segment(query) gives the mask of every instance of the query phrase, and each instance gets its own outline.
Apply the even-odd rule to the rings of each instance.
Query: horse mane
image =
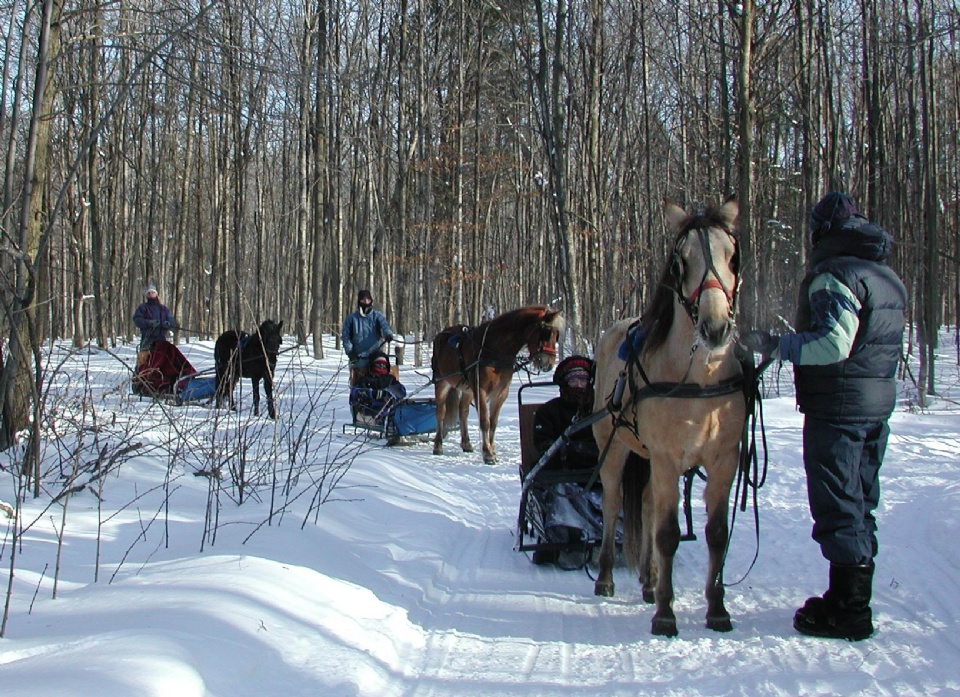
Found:
[[[546,325],[562,333],[565,328],[565,321],[561,313],[545,305],[534,305],[519,308],[505,312],[490,320],[485,321],[476,327],[474,331],[479,331],[493,325],[513,327],[527,323],[531,314],[542,319],[553,312],[553,316],[549,320],[545,320]]]
[[[731,222],[723,207],[712,207],[700,214],[689,215],[677,228],[677,232],[670,252],[665,259],[653,297],[645,308],[641,318],[641,328],[645,334],[643,351],[654,351],[665,343],[674,319],[676,289],[674,288],[673,269],[677,244],[692,229],[719,227],[733,235]]]
[[[671,254],[664,263],[653,297],[645,308],[641,318],[641,328],[645,335],[643,346],[644,352],[655,350],[665,343],[674,318],[675,303],[674,302],[675,292],[672,285],[672,268],[673,262]]]

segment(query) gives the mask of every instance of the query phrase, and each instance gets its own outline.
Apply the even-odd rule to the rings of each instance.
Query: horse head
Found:
[[[739,210],[736,198],[730,198],[722,206],[697,215],[691,215],[672,202],[665,201],[664,212],[677,233],[670,269],[671,280],[676,297],[695,327],[697,338],[711,350],[728,344],[735,332],[735,318],[740,279],[738,240],[733,232]]]
[[[532,364],[539,372],[551,371],[556,361],[556,346],[565,327],[565,322],[561,311],[544,308],[542,316],[538,322],[534,324],[525,337],[528,350]]]
[[[265,351],[268,356],[275,361],[280,349],[282,342],[282,329],[283,321],[275,322],[271,320],[265,320],[258,329],[258,332]]]

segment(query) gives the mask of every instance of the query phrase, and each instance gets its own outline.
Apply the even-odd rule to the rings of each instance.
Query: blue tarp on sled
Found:
[[[216,377],[213,375],[203,375],[198,373],[183,378],[176,383],[175,390],[175,398],[176,404],[180,405],[189,402],[208,402],[212,400],[215,395],[216,389]]]

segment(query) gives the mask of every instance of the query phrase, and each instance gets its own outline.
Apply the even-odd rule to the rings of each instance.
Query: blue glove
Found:
[[[779,337],[765,330],[754,330],[744,333],[740,338],[740,345],[749,351],[759,354],[764,358],[776,357],[779,353]]]

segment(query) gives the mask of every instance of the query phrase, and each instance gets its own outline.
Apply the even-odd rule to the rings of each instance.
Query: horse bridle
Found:
[[[549,341],[555,332],[545,323],[541,321],[529,329],[527,334],[524,336],[525,342],[529,348],[531,342],[528,336],[534,331],[538,332],[540,336],[536,352],[531,353],[531,358],[536,355],[544,354],[556,357],[557,352],[555,346],[555,342]],[[547,331],[547,339],[542,338],[544,331]]]
[[[740,275],[739,246],[737,237],[724,226],[713,223],[687,228],[678,235],[674,249],[672,266],[674,289],[680,302],[694,325],[698,324],[700,298],[704,291],[713,288],[722,290],[728,299],[730,308],[729,313],[730,318],[735,317],[740,287]],[[683,268],[684,264],[681,254],[681,248],[689,233],[695,230],[698,234],[698,240],[704,253],[705,269],[700,282],[689,298],[683,294]],[[734,246],[734,280],[733,288],[729,288],[721,281],[712,256],[708,235],[711,227],[719,227],[728,235]],[[712,274],[714,278],[708,278]]]

